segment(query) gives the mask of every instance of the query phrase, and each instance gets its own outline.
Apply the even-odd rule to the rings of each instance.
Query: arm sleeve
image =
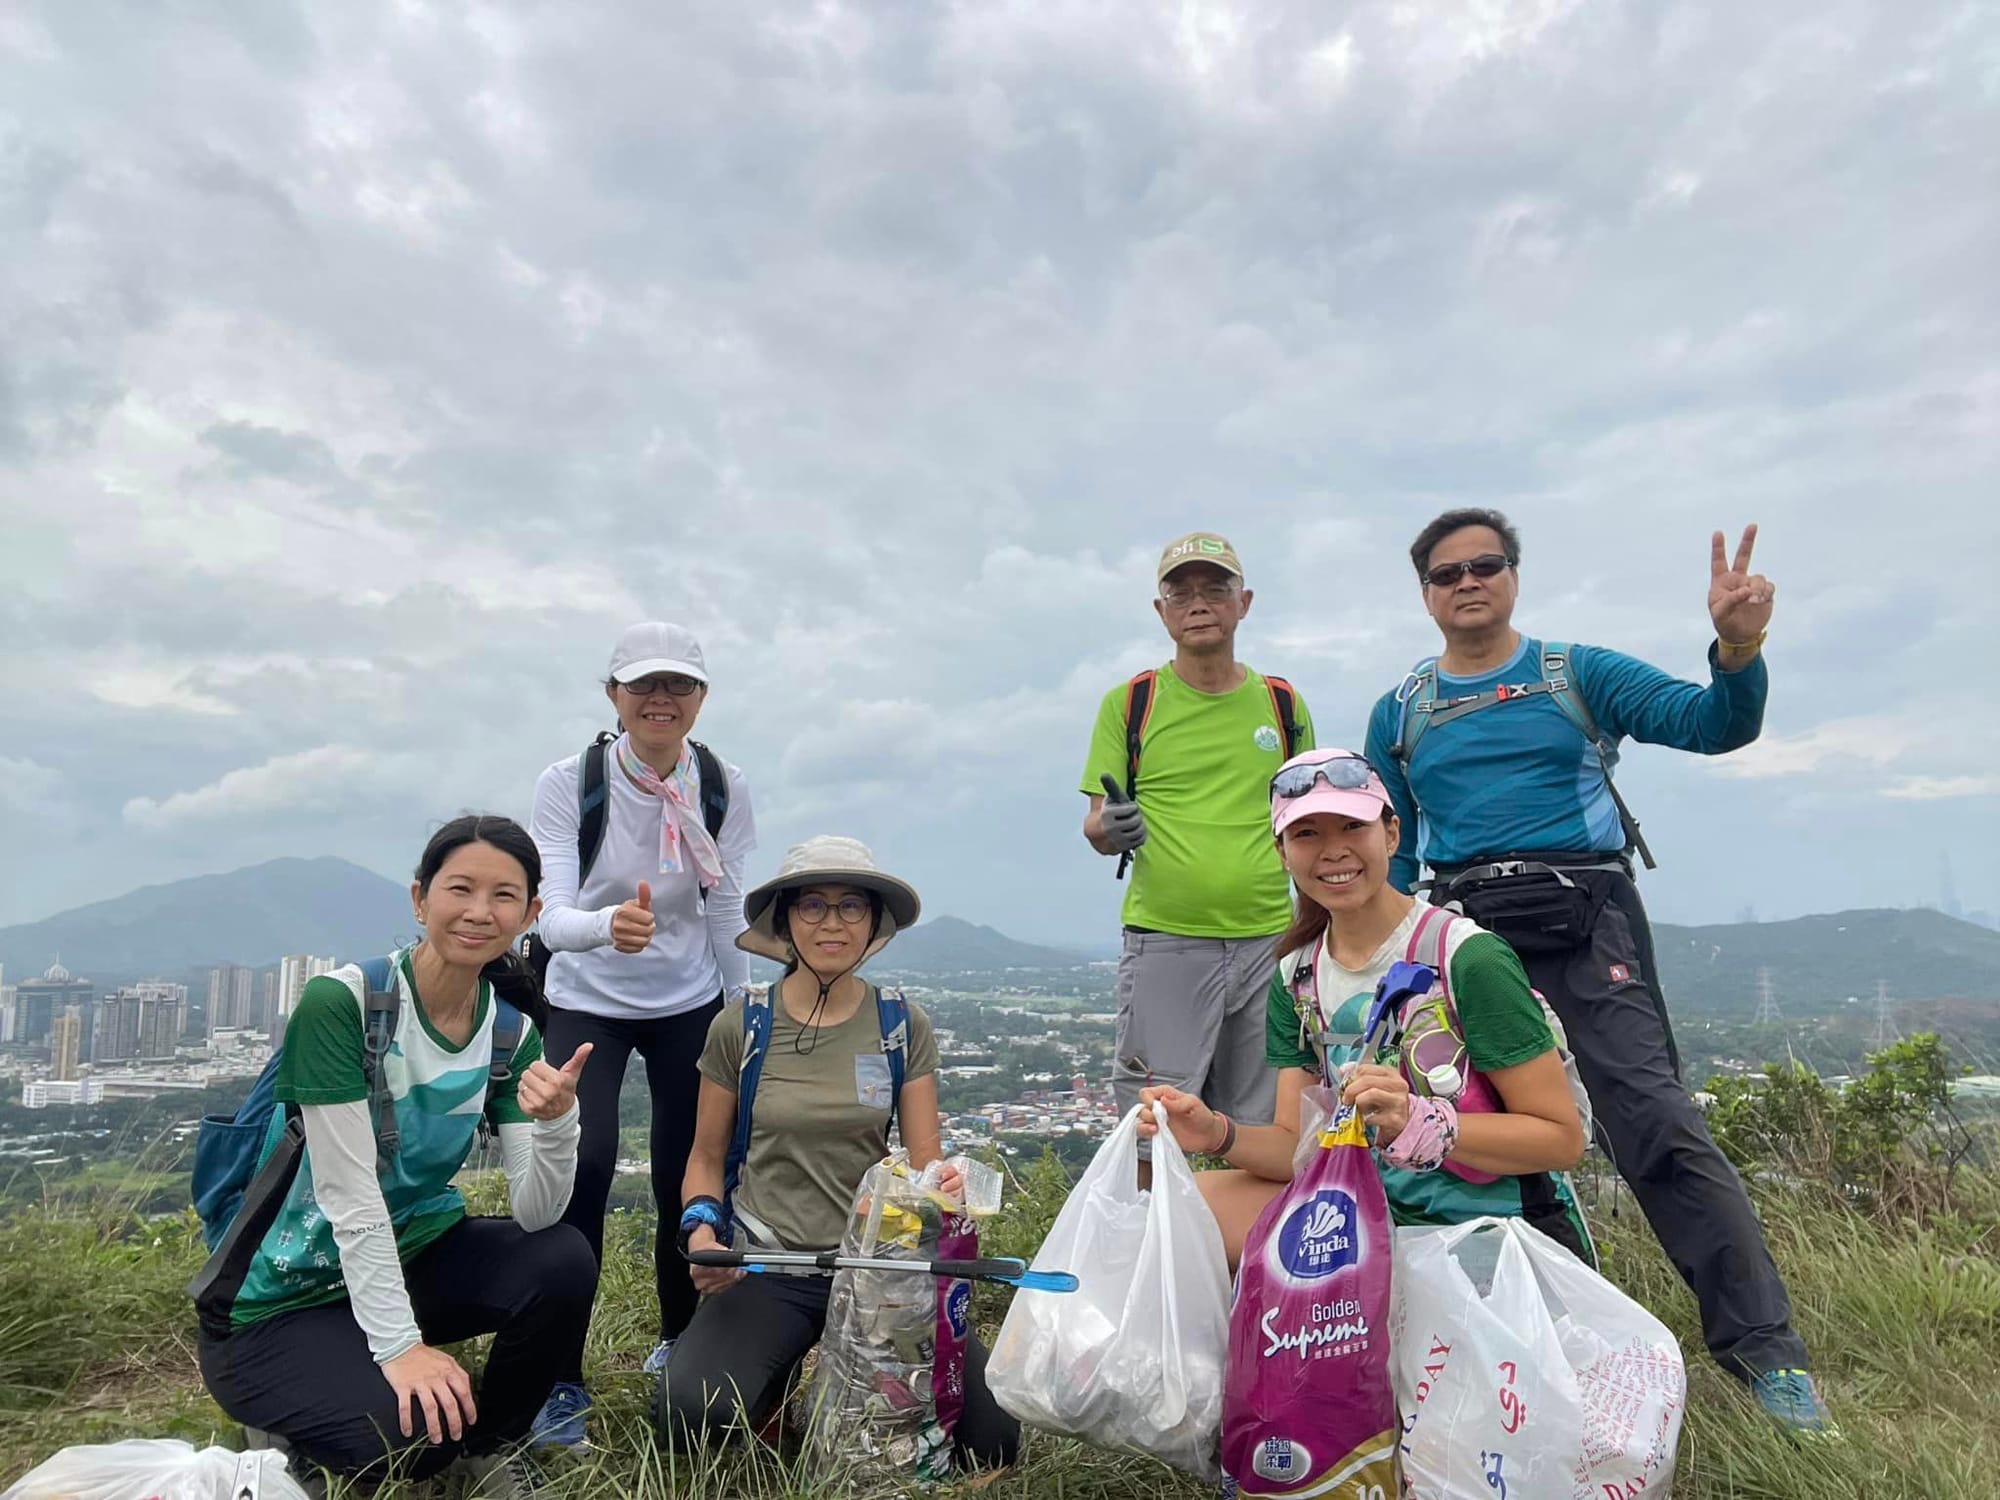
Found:
[[[1122,685],[1109,691],[1102,700],[1093,728],[1079,789],[1086,795],[1104,795],[1100,777],[1108,773],[1123,787],[1128,769],[1125,741],[1124,708],[1126,688]]]
[[[560,1220],[571,1197],[580,1131],[580,1105],[575,1105],[565,1114],[552,1121],[532,1120],[498,1125],[503,1167],[508,1185],[513,1216],[523,1229],[533,1232],[550,1227]]]
[[[940,1059],[931,1019],[921,1007],[911,1004],[909,1010],[908,1056],[905,1071],[905,1083],[933,1075],[938,1071]]]
[[[423,1341],[406,1289],[392,1225],[375,1171],[376,1140],[366,1099],[337,1104],[305,1104],[301,1110],[314,1195],[331,1226],[352,1311],[378,1365],[394,1358]]]
[[[1391,751],[1398,738],[1401,707],[1393,690],[1379,699],[1370,716],[1364,747],[1364,755],[1380,776],[1401,826],[1399,846],[1390,863],[1389,881],[1397,890],[1410,894],[1420,875],[1420,814],[1405,772]]]
[[[579,952],[606,946],[611,942],[611,923],[616,905],[592,911],[578,906],[580,880],[578,850],[577,765],[564,761],[546,769],[538,781],[529,829],[544,866],[539,894],[543,904],[537,927],[543,941],[553,952]]]
[[[750,956],[736,946],[736,938],[745,930],[744,905],[748,856],[756,847],[754,811],[748,785],[735,766],[724,767],[730,789],[729,806],[717,843],[722,862],[721,880],[707,894],[703,915],[725,995],[743,989],[750,980]]]
[[[1710,683],[1705,687],[1679,679],[1635,658],[1603,648],[1580,646],[1573,651],[1577,684],[1602,729],[1608,734],[1703,754],[1722,754],[1752,743],[1761,731],[1769,677],[1761,654],[1739,671],[1721,671],[1712,644],[1709,655]]]
[[[1320,1064],[1309,1043],[1301,1041],[1298,1014],[1291,992],[1284,981],[1282,968],[1276,968],[1267,991],[1266,1042],[1266,1064],[1274,1069],[1303,1068],[1316,1073]]]
[[[1555,1040],[1518,957],[1504,939],[1481,930],[1456,947],[1450,959],[1454,1000],[1464,1033],[1467,1051],[1475,1068],[1487,1072],[1519,1065],[1555,1048]]]

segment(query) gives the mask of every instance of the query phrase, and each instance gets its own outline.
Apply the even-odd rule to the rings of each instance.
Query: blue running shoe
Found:
[[[548,1447],[578,1447],[587,1445],[586,1414],[593,1402],[584,1386],[578,1383],[561,1382],[554,1385],[531,1430],[530,1441],[536,1445]]]
[[[642,1372],[648,1374],[658,1374],[666,1367],[676,1341],[672,1339],[663,1339],[657,1343],[642,1364]]]
[[[1839,1431],[1810,1372],[1802,1369],[1782,1369],[1759,1373],[1750,1380],[1750,1389],[1761,1409],[1782,1428],[1800,1437],[1836,1437]]]

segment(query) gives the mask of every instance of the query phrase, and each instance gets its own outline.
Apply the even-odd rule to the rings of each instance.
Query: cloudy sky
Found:
[[[535,776],[605,719],[596,680],[624,622],[674,617],[701,631],[716,681],[702,729],[752,779],[766,873],[786,843],[817,830],[858,834],[944,911],[1043,939],[1108,938],[1120,888],[1078,836],[1080,760],[1098,696],[1166,651],[1147,601],[1159,545],[1196,524],[1234,537],[1258,591],[1240,654],[1299,683],[1328,739],[1358,740],[1369,703],[1434,641],[1403,552],[1418,525],[1446,504],[1500,504],[1524,529],[1522,626],[1702,670],[1708,531],[1762,523],[1757,563],[1779,583],[1765,739],[1723,762],[1641,749],[1622,778],[1664,865],[1645,885],[1657,916],[1690,921],[1935,900],[1947,856],[1963,902],[2000,911],[2000,716],[1993,663],[2000,567],[2000,21],[1971,3],[1775,0],[1755,5],[1476,0],[1359,4],[994,0],[931,4],[450,3],[446,0],[16,0],[0,6],[0,923],[277,854],[339,854],[400,877],[436,820],[473,805],[525,814]]]

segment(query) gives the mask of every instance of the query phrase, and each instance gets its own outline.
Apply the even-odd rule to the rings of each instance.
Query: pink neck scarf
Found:
[[[673,774],[664,778],[636,755],[630,744],[629,735],[621,735],[614,745],[618,766],[638,787],[661,800],[659,873],[682,873],[688,855],[692,855],[700,888],[704,892],[716,886],[723,870],[717,845],[707,830],[700,813],[694,756],[685,745]]]

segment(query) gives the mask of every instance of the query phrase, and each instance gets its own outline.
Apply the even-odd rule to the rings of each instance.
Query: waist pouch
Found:
[[[1519,954],[1550,954],[1574,951],[1589,942],[1600,901],[1579,878],[1569,877],[1548,866],[1529,864],[1518,872],[1475,879],[1463,875],[1444,885],[1442,894],[1483,927],[1505,939]]]

